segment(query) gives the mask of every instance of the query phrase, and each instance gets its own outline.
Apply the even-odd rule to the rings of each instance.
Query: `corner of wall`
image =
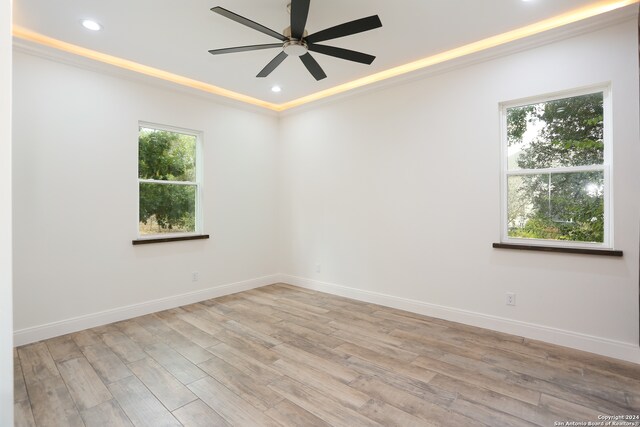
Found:
[[[12,171],[11,163],[12,155],[11,111],[12,93],[12,61],[11,28],[12,4],[10,0],[0,0],[0,93],[4,94],[0,98],[0,193],[2,197],[0,201],[0,425],[8,426],[13,425],[13,346],[12,331],[13,327],[12,286]]]

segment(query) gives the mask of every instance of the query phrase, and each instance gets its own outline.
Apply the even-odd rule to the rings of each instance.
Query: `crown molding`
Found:
[[[97,73],[131,82],[140,83],[156,88],[167,90],[233,108],[275,117],[279,113],[272,108],[267,108],[250,103],[244,102],[159,78],[154,77],[71,53],[66,51],[60,50],[31,41],[13,36],[13,51],[58,63]]]
[[[278,114],[289,114],[310,109],[357,95],[382,88],[401,84],[538,47],[560,40],[566,39],[638,18],[638,0],[622,0],[618,1],[602,1],[588,7],[555,17],[444,52],[436,54],[415,62],[398,67],[281,104],[275,104],[234,92],[202,82],[70,44],[35,33],[21,27],[14,27],[13,47],[16,51],[125,79],[144,82],[238,108]]]
[[[320,106],[333,104],[358,95],[405,84],[464,68],[481,63],[534,49],[560,41],[586,34],[631,21],[639,21],[638,4],[636,3],[613,11],[530,36],[466,55],[455,58],[387,79],[376,82],[328,97],[303,103],[280,111],[280,116],[287,116],[314,109]]]

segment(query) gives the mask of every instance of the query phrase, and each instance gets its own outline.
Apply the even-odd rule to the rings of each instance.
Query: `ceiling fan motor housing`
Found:
[[[283,45],[283,50],[287,55],[292,56],[302,56],[308,52],[308,45],[303,39],[308,36],[308,32],[305,29],[302,40],[298,40],[292,37],[291,31],[291,27],[288,27],[283,30],[283,34],[287,39]]]

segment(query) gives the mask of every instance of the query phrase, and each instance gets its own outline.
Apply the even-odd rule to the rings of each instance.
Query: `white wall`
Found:
[[[116,311],[124,307],[249,280],[242,286],[255,286],[271,283],[276,272],[275,217],[277,118],[273,115],[217,104],[205,99],[74,67],[27,54],[14,52],[14,226],[15,324],[17,344],[88,325],[180,303],[189,299],[176,299],[131,310]],[[204,231],[212,236],[210,240],[131,246],[137,230],[137,140],[139,120],[204,131]],[[200,274],[199,282],[192,282],[192,271]],[[216,291],[191,296],[197,300]],[[66,320],[89,315],[84,321]],[[231,286],[226,292],[243,288]]]
[[[223,285],[246,281],[240,286],[225,287],[224,292],[267,283],[278,276],[293,283],[640,362],[638,343],[639,172],[637,28],[633,21],[610,28],[441,74],[285,114],[282,118],[213,103],[208,100],[89,71],[22,53],[14,56],[14,234],[15,325],[18,343],[41,338],[212,294]],[[615,246],[626,253],[622,259],[495,250],[490,245],[500,239],[500,155],[498,102],[605,82],[612,83],[614,112]],[[131,241],[136,236],[136,160],[138,119],[205,131],[205,231],[212,235],[211,240],[132,247]],[[505,292],[517,292],[517,307],[504,306]],[[200,282],[191,282],[192,271],[200,271]],[[181,299],[170,297],[206,290]]]
[[[11,74],[12,70],[11,45],[11,0],[0,0],[0,95],[0,150],[0,425],[7,426],[13,425],[13,362],[12,291],[12,231],[11,222],[12,208],[11,189],[11,94],[12,89]]]
[[[11,243],[11,112],[11,0],[0,0],[0,95],[0,151],[0,425],[7,426],[13,425],[13,319],[11,288],[12,278]]]
[[[281,122],[283,224],[288,224],[281,270],[295,283],[568,345],[640,362],[638,347],[638,276],[640,159],[638,109],[637,23],[631,21],[592,33],[430,77],[286,115]],[[615,247],[625,252],[623,259],[563,254],[551,254],[491,249],[500,237],[500,154],[499,102],[611,81],[614,113]],[[505,306],[505,292],[517,293],[517,307]]]

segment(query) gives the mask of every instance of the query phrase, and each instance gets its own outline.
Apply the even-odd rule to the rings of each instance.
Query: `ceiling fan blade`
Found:
[[[309,36],[305,39],[309,43],[315,43],[364,32],[377,28],[383,27],[378,15],[374,15],[342,24],[320,31]]]
[[[291,32],[292,38],[299,40],[303,38],[305,28],[308,16],[309,8],[310,4],[310,0],[291,0]]]
[[[241,16],[221,7],[215,7],[210,10],[213,12],[221,15],[236,22],[258,31],[278,39],[285,42],[286,38],[283,35],[260,24]]]
[[[214,55],[232,53],[251,51],[267,49],[276,48],[282,48],[282,43],[276,43],[274,44],[270,44],[252,45],[236,47],[217,49],[209,50],[208,52]]]
[[[327,77],[325,73],[315,59],[308,53],[304,55],[300,56],[300,58],[303,63],[308,70],[317,81],[321,80]]]
[[[369,65],[374,61],[376,57],[374,56],[359,52],[341,48],[330,46],[314,44],[308,44],[308,49],[315,52],[351,61]]]
[[[284,51],[279,54],[263,68],[260,72],[256,77],[261,78],[266,77],[272,72],[286,59],[288,55]]]

